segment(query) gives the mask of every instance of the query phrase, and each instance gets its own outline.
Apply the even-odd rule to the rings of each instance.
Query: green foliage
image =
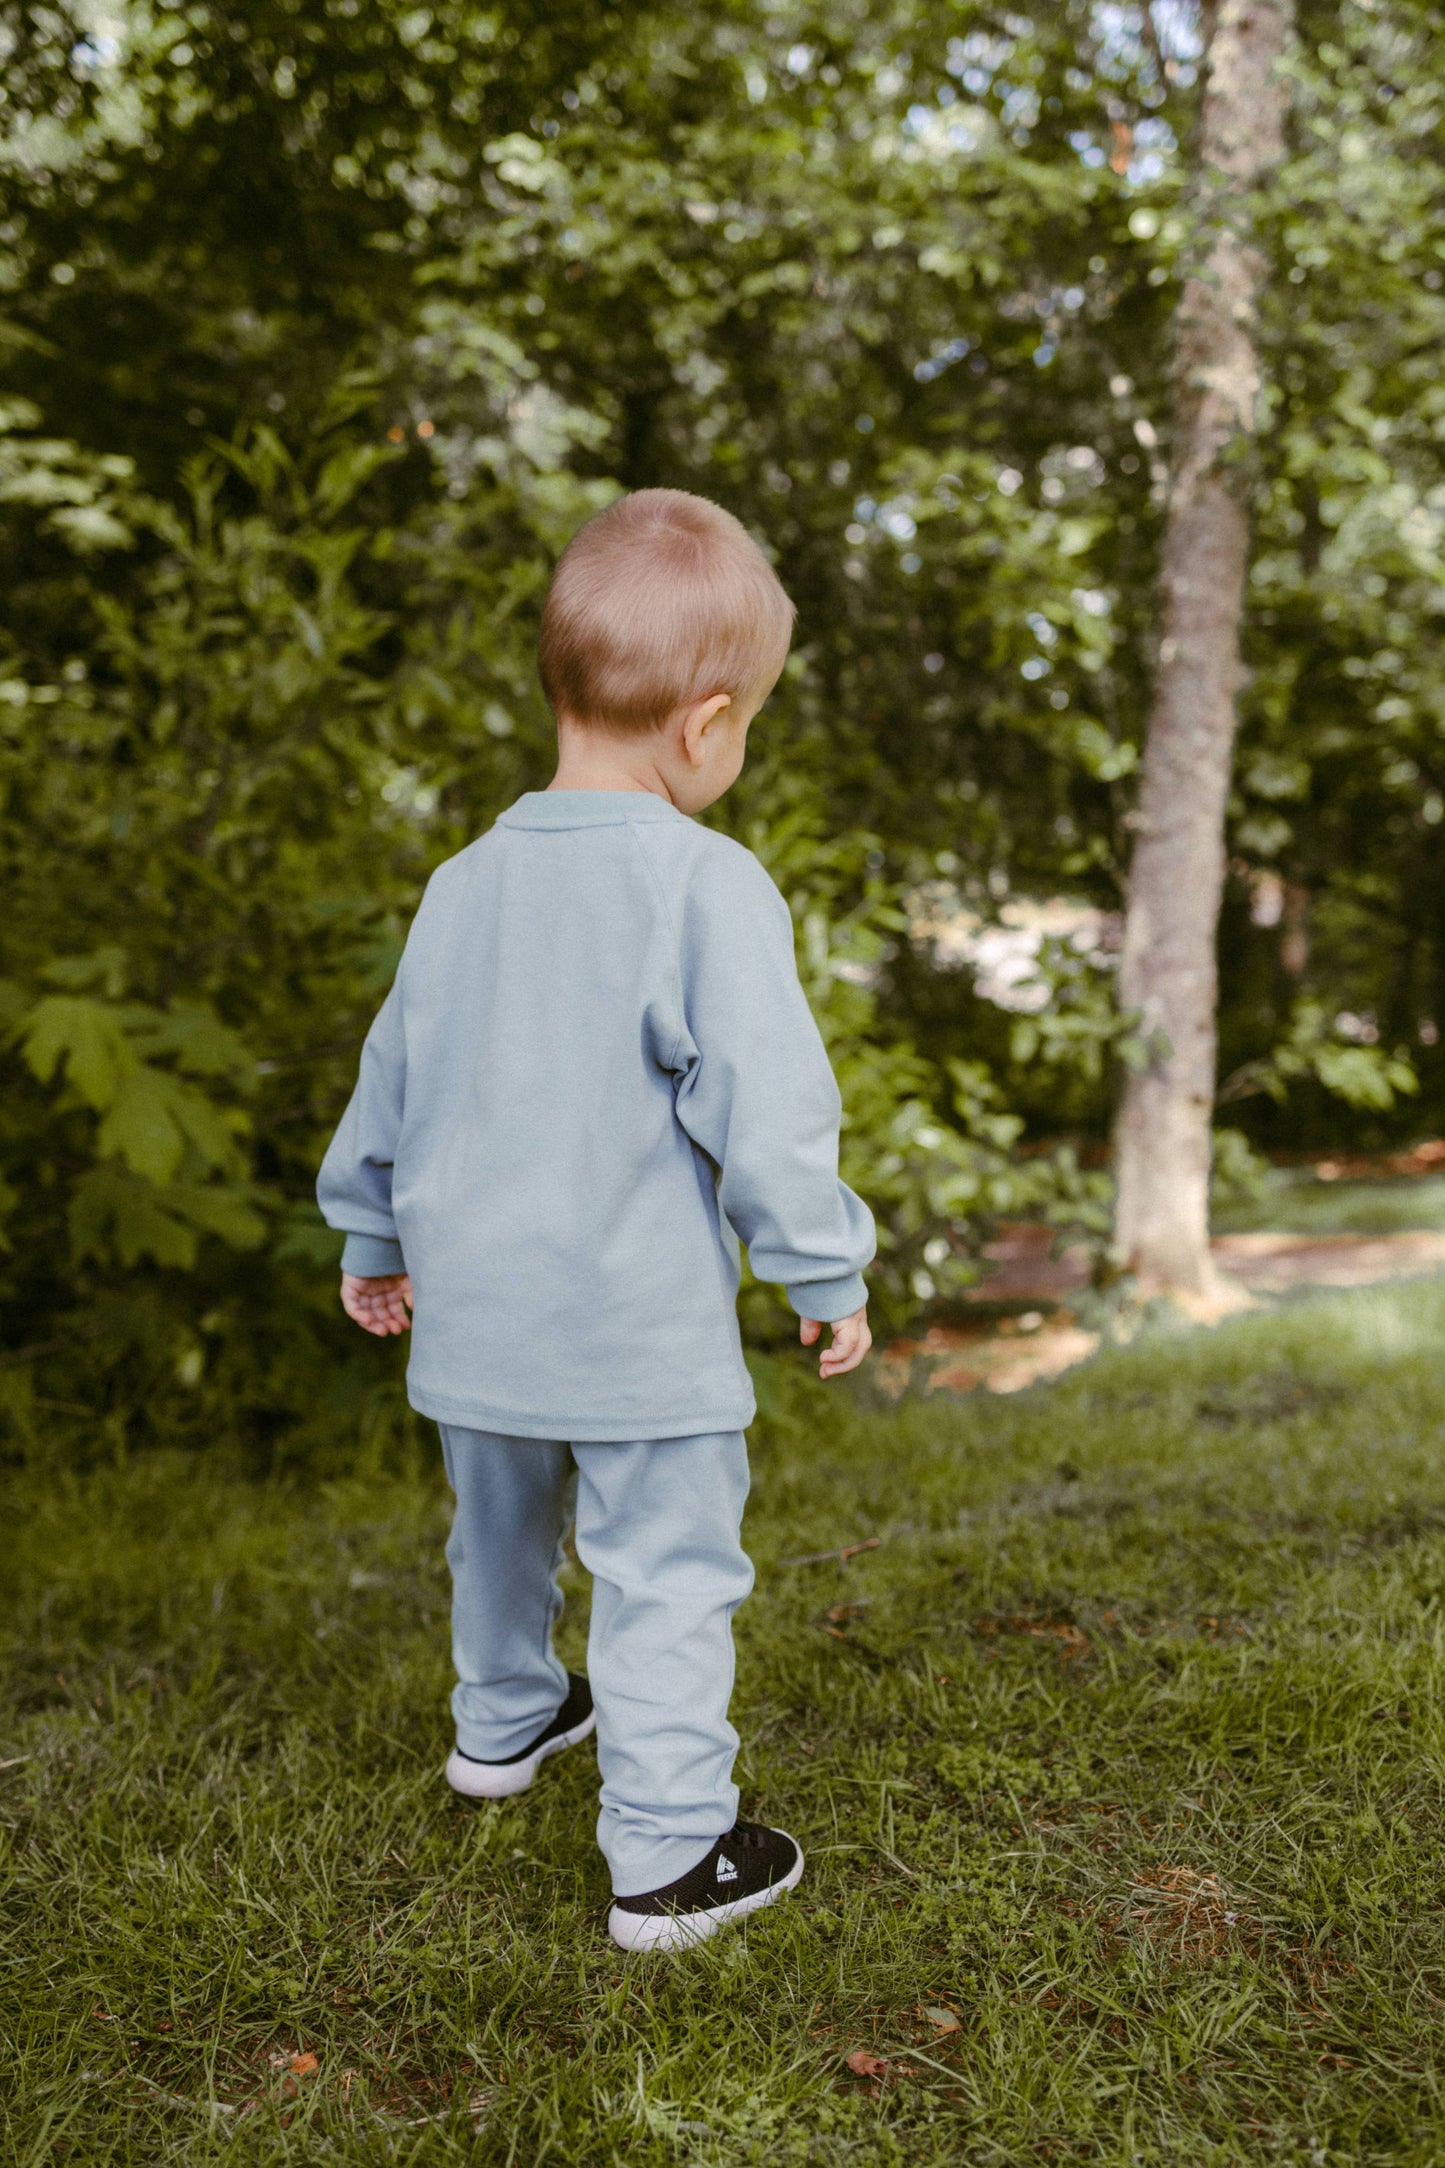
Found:
[[[1343,1037],[1338,1018],[1332,1025],[1320,1001],[1306,997],[1297,1000],[1285,1039],[1266,1056],[1243,1066],[1224,1082],[1218,1101],[1223,1106],[1263,1092],[1277,1104],[1284,1104],[1291,1085],[1309,1077],[1316,1080],[1328,1092],[1353,1107],[1388,1111],[1400,1096],[1412,1096],[1419,1091],[1419,1079],[1406,1049],[1389,1050]]]
[[[134,474],[134,462],[125,455],[90,454],[71,441],[32,434],[42,421],[41,410],[27,399],[0,399],[0,504],[41,514],[41,528],[81,551],[123,547],[134,539],[125,515],[125,486]]]
[[[981,916],[1012,895],[1066,895],[1116,910],[1150,670],[1172,303],[1194,242],[1183,179],[1199,84],[1194,31],[1072,1],[1032,17],[901,0],[729,5],[699,19],[662,6],[287,10],[267,0],[190,0],[172,13],[10,9],[0,226],[0,850],[6,887],[3,1309],[108,1421],[204,1437],[231,1393],[258,1443],[395,1417],[390,1356],[334,1339],[310,1180],[427,872],[547,772],[549,727],[532,666],[537,609],[555,551],[617,489],[665,481],[719,496],[764,537],[801,609],[796,657],[760,729],[769,757],[725,818],[764,853],[794,905],[801,961],[848,1098],[847,1167],[884,1223],[879,1298],[891,1308],[961,1290],[997,1217],[1025,1213],[1095,1229],[1116,1064],[1149,1057],[1100,970],[1064,946],[1043,955],[1044,1005],[1009,1014],[913,952],[909,898],[942,871]],[[1441,124],[1422,0],[1333,0],[1301,10],[1290,159],[1260,212],[1271,261],[1259,530],[1223,964],[1224,1073],[1256,1081],[1238,1116],[1254,1143],[1296,1135],[1343,1091],[1359,1136],[1398,1122],[1410,1064],[1422,1123],[1442,1106],[1445,1014],[1440,507]],[[1328,1020],[1346,1013],[1377,1034],[1347,1042]],[[1271,880],[1292,902],[1283,923],[1262,907]]]
[[[1259,1200],[1266,1192],[1269,1164],[1250,1144],[1248,1139],[1239,1129],[1229,1127],[1214,1129],[1211,1140],[1211,1175],[1210,1192],[1212,1213],[1247,1206]]]
[[[880,993],[891,951],[909,926],[905,892],[883,877],[879,839],[864,833],[830,836],[816,798],[802,779],[770,764],[752,779],[747,795],[769,809],[739,828],[789,898],[797,925],[800,972],[839,1082],[845,1108],[841,1158],[844,1175],[872,1204],[880,1227],[880,1258],[873,1277],[881,1314],[890,1322],[917,1302],[960,1294],[981,1278],[977,1255],[1001,1217],[1030,1217],[1101,1235],[1107,1226],[1108,1180],[1082,1170],[1070,1146],[1024,1157],[1017,1150],[1024,1127],[986,1064],[954,1057],[941,1077],[910,1043],[882,1029]],[[1085,994],[1077,954],[1050,955],[1043,962],[1075,998],[1028,1021],[1052,1029],[1047,1058],[1099,1074],[1098,1048],[1126,1031],[1094,976]]]
[[[244,1044],[201,1003],[176,1001],[166,1013],[140,1003],[69,993],[44,995],[22,1013],[13,1031],[23,1058],[41,1084],[56,1084],[54,1127],[81,1110],[97,1117],[91,1139],[74,1153],[78,1166],[66,1209],[73,1261],[113,1259],[128,1269],[143,1260],[188,1269],[195,1263],[199,1235],[212,1234],[235,1248],[254,1248],[265,1233],[243,1148],[249,1125],[240,1107],[216,1102],[217,1088],[247,1094],[255,1085],[255,1064]],[[124,960],[119,950],[50,964],[44,976],[70,986],[106,980],[117,989]]]
[[[1010,1030],[1010,1055],[1019,1066],[1037,1063],[1047,1070],[1071,1071],[1094,1085],[1106,1075],[1110,1055],[1132,1067],[1146,1067],[1162,1034],[1141,1033],[1139,1013],[1120,1010],[1113,994],[1112,977],[1073,943],[1053,936],[1044,941],[1035,962],[1034,978],[1045,997],[1036,1009],[1019,1017]]]

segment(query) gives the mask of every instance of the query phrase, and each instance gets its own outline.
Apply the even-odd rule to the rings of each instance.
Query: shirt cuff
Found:
[[[833,1324],[867,1305],[867,1289],[861,1272],[842,1278],[793,1283],[784,1290],[790,1305],[799,1316]]]
[[[365,1278],[398,1275],[406,1271],[401,1245],[396,1240],[353,1232],[347,1235],[341,1258],[341,1269],[348,1274]]]

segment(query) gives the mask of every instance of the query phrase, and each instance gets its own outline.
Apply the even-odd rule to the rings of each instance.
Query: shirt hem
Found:
[[[751,1398],[725,1408],[669,1417],[636,1416],[609,1421],[558,1416],[546,1418],[474,1404],[452,1402],[408,1387],[409,1404],[418,1414],[438,1422],[500,1435],[573,1443],[626,1443],[745,1430],[756,1416],[756,1400]]]

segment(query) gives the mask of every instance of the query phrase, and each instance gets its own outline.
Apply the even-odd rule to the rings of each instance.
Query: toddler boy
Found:
[[[543,1759],[596,1731],[602,1780],[598,1834],[615,1890],[609,1930],[622,1948],[678,1948],[795,1887],[804,1861],[792,1837],[737,1819],[731,1618],[754,1578],[738,1537],[748,1478],[744,1430],[756,1410],[735,1319],[740,1236],[759,1277],[783,1283],[807,1346],[832,1324],[822,1375],[852,1371],[870,1347],[862,1270],[875,1253],[871,1214],[837,1176],[839,1094],[796,975],[789,908],[752,853],[691,820],[738,778],[750,722],[782,671],[794,610],[767,561],[736,519],[706,500],[668,489],[622,497],[578,532],[559,562],[543,612],[539,668],[559,729],[558,773],[431,877],[318,1183],[324,1217],[345,1234],[341,1300],[353,1320],[377,1335],[412,1329],[410,1403],[438,1421],[456,1509],[451,1539],[456,1746],[445,1774],[458,1793],[492,1799],[526,1789]],[[575,1547],[594,1581],[587,1680],[565,1674],[552,1648],[561,1544],[575,1475]]]

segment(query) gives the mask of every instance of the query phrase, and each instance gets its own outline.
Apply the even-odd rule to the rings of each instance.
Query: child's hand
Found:
[[[872,1343],[865,1306],[856,1312],[832,1324],[832,1344],[820,1355],[819,1372],[823,1380],[856,1369],[870,1350]],[[800,1324],[800,1340],[804,1346],[813,1346],[822,1332],[821,1321],[804,1318]]]
[[[344,1272],[341,1276],[341,1301],[346,1314],[367,1332],[377,1336],[395,1335],[410,1329],[413,1300],[412,1284],[407,1274],[397,1274],[374,1277],[361,1277]]]

